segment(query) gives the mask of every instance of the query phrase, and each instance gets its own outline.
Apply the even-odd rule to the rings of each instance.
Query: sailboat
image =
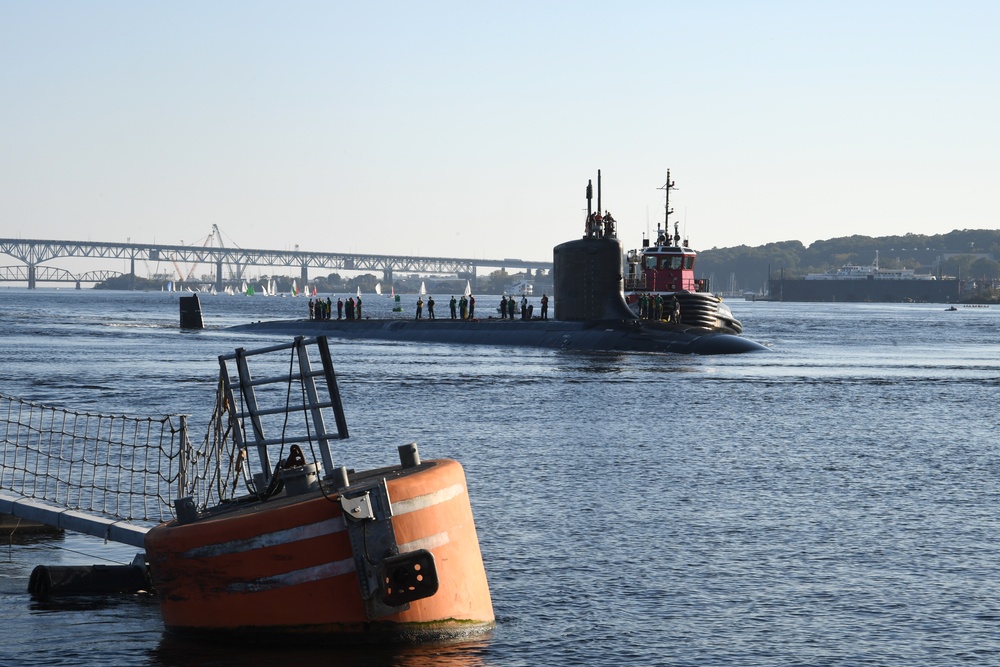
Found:
[[[381,283],[376,283],[375,289],[375,293],[378,295],[382,295],[382,292]]]
[[[425,284],[422,280],[419,292],[420,295],[426,295],[427,293],[426,286],[425,288]]]
[[[467,280],[467,283],[464,292],[464,296],[468,297],[469,296],[471,295],[471,285],[469,280]]]
[[[298,291],[297,284],[295,280],[293,280],[291,288],[291,295],[294,296],[298,296]]]
[[[359,285],[357,288],[357,297],[360,298],[361,296],[361,290]]]

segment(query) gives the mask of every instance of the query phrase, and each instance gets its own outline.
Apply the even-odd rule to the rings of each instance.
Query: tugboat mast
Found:
[[[663,187],[657,188],[665,191],[665,221],[664,226],[665,230],[669,231],[669,215],[675,212],[670,208],[669,201],[669,191],[676,189],[674,183],[670,178],[670,171],[668,168],[666,181]]]
[[[671,190],[675,190],[675,184],[670,178],[670,172],[668,168],[666,181],[663,187],[657,188],[665,191],[665,214],[664,229],[662,234],[658,233],[658,238],[663,238],[668,241],[670,240],[669,221],[669,216],[674,212],[669,203],[669,194]],[[675,232],[673,240],[676,246],[680,246],[680,236],[675,224]]]

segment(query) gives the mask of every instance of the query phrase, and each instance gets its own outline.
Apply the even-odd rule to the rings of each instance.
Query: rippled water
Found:
[[[334,455],[352,468],[391,463],[397,445],[416,439],[424,457],[456,457],[465,467],[499,625],[491,638],[473,644],[372,650],[222,648],[182,642],[164,636],[156,602],[138,598],[36,603],[24,591],[34,565],[129,561],[135,550],[76,535],[13,542],[0,555],[0,664],[272,664],[525,665],[630,664],[643,665],[940,665],[1000,663],[1000,466],[995,435],[1000,382],[1000,308],[946,310],[940,305],[734,303],[747,335],[772,347],[769,353],[723,357],[571,353],[549,350],[353,342],[333,343],[352,437]],[[0,294],[0,392],[69,406],[144,414],[189,412],[194,434],[203,433],[220,353],[274,342],[223,329],[251,319],[300,316],[305,300],[207,297],[202,302],[207,331],[179,332],[176,295],[4,290]],[[368,314],[389,313],[389,301],[373,296],[364,303]]]

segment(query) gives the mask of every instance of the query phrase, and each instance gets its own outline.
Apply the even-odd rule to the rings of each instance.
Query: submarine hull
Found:
[[[589,351],[665,352],[687,354],[733,354],[764,350],[764,346],[739,336],[698,327],[637,320],[596,320],[588,321],[536,320],[455,320],[447,319],[425,320],[386,319],[346,320],[303,320],[264,321],[235,326],[231,330],[280,335],[326,336],[349,339],[365,339],[471,345],[520,346]]]

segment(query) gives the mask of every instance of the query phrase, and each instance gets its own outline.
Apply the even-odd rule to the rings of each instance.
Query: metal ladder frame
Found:
[[[324,478],[332,477],[335,469],[329,441],[347,439],[349,435],[336,376],[326,337],[306,338],[299,335],[293,342],[249,351],[239,347],[233,354],[219,355],[220,377],[228,405],[234,438],[239,449],[244,450],[251,444],[255,444],[265,483],[270,483],[274,469],[268,451],[270,445],[289,445],[302,442],[316,442],[321,452]],[[298,372],[256,379],[252,377],[249,366],[249,358],[293,349],[298,362]],[[288,437],[267,438],[261,416],[283,414],[289,411],[302,412],[307,424],[313,425],[310,433]],[[267,385],[286,384],[299,381],[306,392],[303,404],[289,404],[278,407],[263,408],[258,404],[256,388]],[[316,377],[325,378],[330,400],[321,402],[316,385]],[[327,432],[323,409],[332,409],[336,427],[335,431]],[[322,368],[314,371],[309,356],[310,346],[315,346],[319,354]],[[229,367],[234,362],[236,371],[236,382]],[[248,439],[246,419],[250,419],[251,433]]]

